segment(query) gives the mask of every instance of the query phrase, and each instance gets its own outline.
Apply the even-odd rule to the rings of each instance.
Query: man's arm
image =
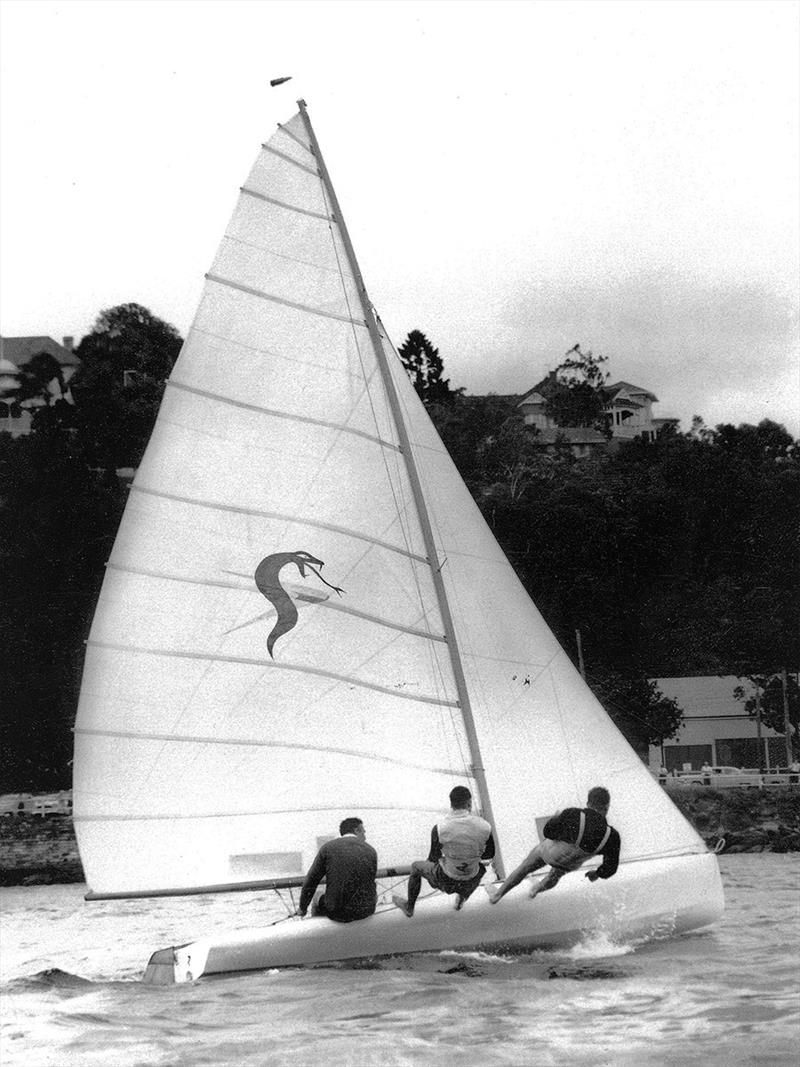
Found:
[[[436,862],[442,857],[442,848],[439,840],[438,829],[436,825],[432,829],[430,847],[428,858],[428,862]]]
[[[302,916],[305,916],[309,905],[319,884],[325,876],[326,872],[326,864],[322,849],[318,853],[308,871],[302,887],[298,909],[298,913]]]
[[[493,859],[495,855],[496,849],[493,833],[491,831],[487,839],[481,859],[488,861]]]
[[[602,852],[603,861],[599,868],[586,872],[586,877],[591,881],[598,879],[607,879],[613,876],[618,869],[621,840],[619,833],[613,829]]]

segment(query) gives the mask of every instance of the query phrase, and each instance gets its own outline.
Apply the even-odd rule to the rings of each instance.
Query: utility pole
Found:
[[[580,674],[585,681],[585,668],[582,649],[582,646],[580,629],[576,629],[575,632],[577,647],[579,666]]]
[[[759,758],[759,773],[764,773],[764,751],[762,737],[762,721],[760,684],[756,679],[755,683],[756,687],[755,692],[757,733]]]
[[[791,735],[790,730],[791,730],[789,714],[788,685],[787,671],[785,667],[781,671],[784,720],[784,728],[786,759],[787,770],[793,761],[793,752]]]

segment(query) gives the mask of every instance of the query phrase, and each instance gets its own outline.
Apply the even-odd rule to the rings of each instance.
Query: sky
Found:
[[[684,431],[697,413],[709,426],[774,419],[800,437],[800,99],[800,5],[794,0],[591,0],[584,2],[521,0],[291,0],[104,0],[0,0],[0,333],[83,337],[102,309],[134,300],[186,334],[218,243],[260,144],[306,100],[372,299],[397,346],[411,329],[421,329],[439,349],[451,384],[470,393],[524,393],[576,344],[606,358],[611,381],[626,380],[656,393],[655,415],[679,417]],[[283,75],[293,79],[275,89],[268,82]]]

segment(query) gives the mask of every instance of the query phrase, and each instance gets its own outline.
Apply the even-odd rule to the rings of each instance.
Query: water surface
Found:
[[[277,919],[282,909],[265,894],[253,893],[153,901],[83,902],[83,885],[0,889],[2,932],[0,987],[3,1001],[0,1061],[4,1067],[105,1067],[317,1065],[491,1064],[658,1067],[784,1066],[797,1064],[800,1045],[800,983],[797,962],[800,945],[800,854],[745,854],[719,857],[726,893],[726,917],[711,930],[643,944],[612,944],[594,940],[566,952],[507,957],[451,953],[214,978],[175,987],[145,987],[138,982],[151,951],[207,933]]]

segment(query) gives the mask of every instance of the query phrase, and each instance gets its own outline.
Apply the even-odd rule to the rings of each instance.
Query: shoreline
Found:
[[[737,788],[720,791],[700,786],[670,791],[670,798],[703,838],[710,849],[715,849],[719,841],[724,840],[723,853],[748,852],[800,852],[800,790],[792,787],[764,790]],[[0,820],[0,887],[83,883],[85,879],[77,847],[71,816],[41,816],[24,814]]]

